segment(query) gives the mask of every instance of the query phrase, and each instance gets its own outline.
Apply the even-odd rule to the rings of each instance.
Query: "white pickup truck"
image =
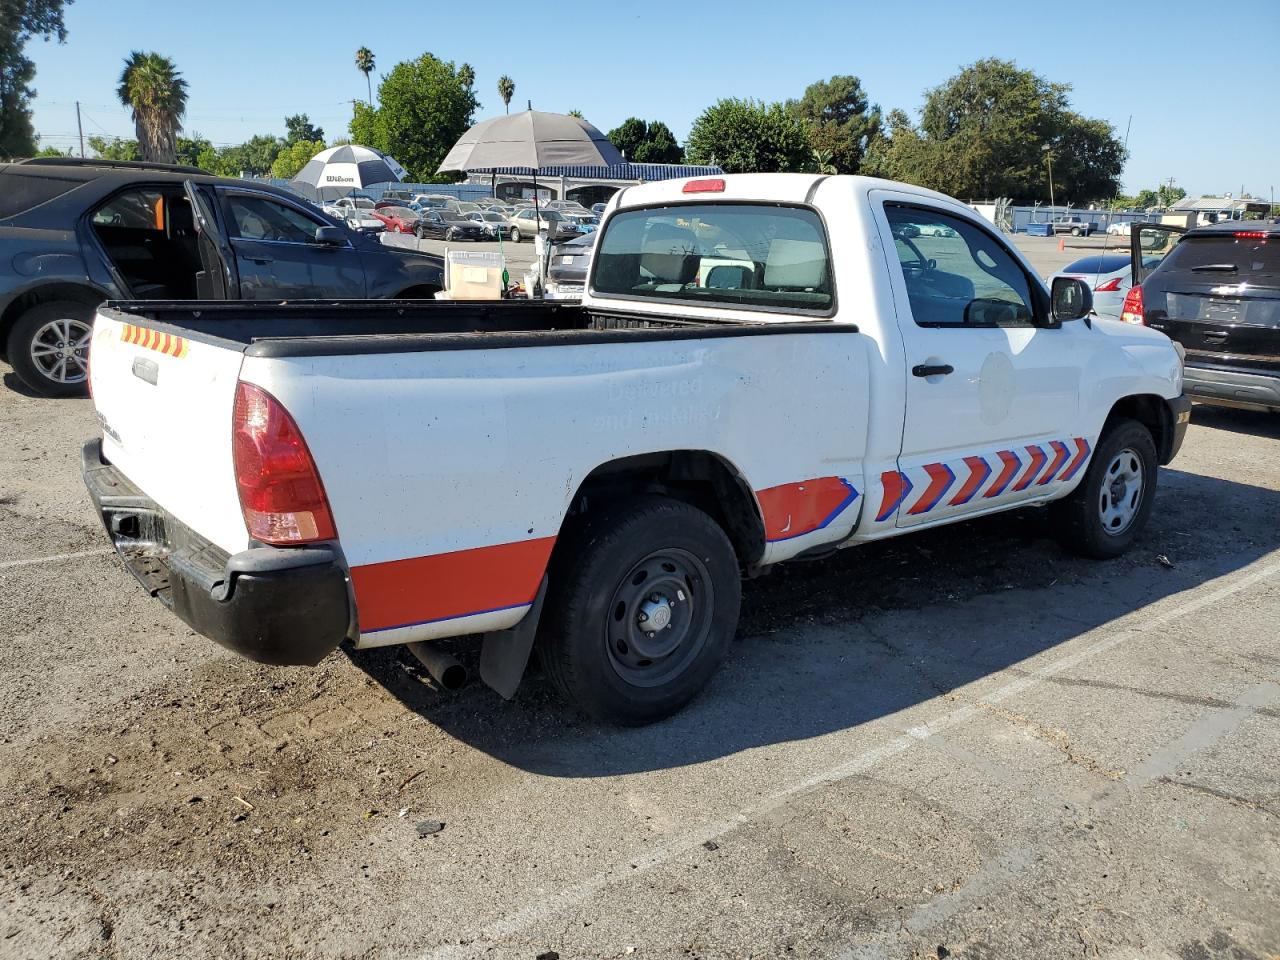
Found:
[[[1148,520],[1159,468],[1177,454],[1189,415],[1179,356],[1163,333],[1089,316],[1088,287],[1064,277],[1048,292],[1020,254],[963,203],[923,189],[867,178],[811,175],[741,175],[627,187],[609,203],[581,305],[526,302],[107,303],[93,327],[90,382],[104,436],[85,445],[84,477],[113,542],[141,583],[195,629],[259,662],[314,665],[346,639],[357,648],[484,634],[480,675],[505,696],[513,695],[535,639],[551,679],[567,698],[598,719],[647,723],[677,710],[707,684],[737,627],[741,578],[784,561],[999,511],[1047,503],[1066,544],[1102,559],[1124,552]]]

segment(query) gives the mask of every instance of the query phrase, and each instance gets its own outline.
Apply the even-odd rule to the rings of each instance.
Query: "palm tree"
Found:
[[[509,76],[503,75],[498,81],[497,88],[507,113],[509,113],[509,104],[515,92],[515,86],[514,82]]]
[[[373,53],[366,47],[362,47],[357,50],[355,57],[355,62],[357,67],[366,77],[369,106],[372,107],[372,102],[371,83],[370,76],[375,68],[375,58]]]
[[[812,158],[816,168],[816,172],[828,175],[835,175],[839,171],[833,163],[833,152],[829,150],[814,149],[812,152]]]
[[[117,91],[120,102],[131,109],[141,156],[146,161],[176,163],[176,140],[187,101],[187,84],[170,59],[157,53],[133,51],[125,63]]]
[[[569,111],[567,115],[579,119],[585,119],[581,111],[574,109]]]
[[[469,63],[463,63],[458,72],[458,78],[464,87],[470,89],[474,84],[476,78],[474,69]]]

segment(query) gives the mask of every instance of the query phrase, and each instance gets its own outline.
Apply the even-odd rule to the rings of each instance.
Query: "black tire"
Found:
[[[708,682],[726,652],[736,630],[741,600],[740,574],[734,550],[722,529],[705,513],[683,502],[659,497],[642,497],[587,521],[568,533],[557,547],[546,608],[539,630],[540,652],[549,677],[562,696],[598,720],[625,725],[642,725],[667,717],[688,703]],[[669,624],[647,633],[643,624]]]
[[[72,397],[87,395],[87,371],[88,343],[81,329],[87,327],[91,332],[95,308],[83,302],[60,300],[38,304],[21,315],[10,331],[7,347],[8,359],[20,380],[35,393],[47,397]],[[48,360],[43,367],[33,355],[33,351],[45,346],[59,351],[58,343],[82,343],[69,356],[54,358],[51,371]],[[50,325],[65,323],[72,333],[82,334],[74,340],[50,340],[56,335]],[[57,359],[66,359],[63,379],[58,378]],[[41,345],[33,342],[41,338]]]
[[[514,243],[520,243],[522,238],[520,230],[517,226],[510,229],[509,240]]]
[[[1129,419],[1116,420],[1099,441],[1083,480],[1072,494],[1050,505],[1051,519],[1058,537],[1067,548],[1083,556],[1100,559],[1111,559],[1127,551],[1145,526],[1152,508],[1158,480],[1158,465],[1155,444],[1150,432],[1142,423]],[[1124,494],[1116,494],[1115,480],[1123,480],[1127,470],[1121,462],[1127,450],[1141,468],[1140,488],[1135,502],[1132,481],[1124,482]],[[1133,503],[1132,517],[1122,526],[1117,526],[1115,513],[1108,521],[1107,505]]]
[[[1073,227],[1071,230],[1071,235],[1078,238],[1081,234],[1081,230],[1077,227]]]

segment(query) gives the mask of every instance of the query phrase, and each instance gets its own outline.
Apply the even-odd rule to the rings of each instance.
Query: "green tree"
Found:
[[[1056,200],[1081,204],[1114,196],[1126,153],[1109,124],[1070,111],[1068,85],[1052,83],[1032,71],[1019,69],[1013,62],[991,58],[970,65],[937,88],[928,91],[919,126],[913,126],[903,111],[892,111],[885,133],[873,140],[868,157],[869,172],[934,188],[955,196],[971,198],[1009,197],[1022,202],[1049,199],[1046,146],[1052,151]]]
[[[312,141],[298,140],[286,146],[277,156],[270,169],[270,174],[273,178],[290,179],[296,175],[315,155],[325,149],[325,145],[322,140]]]
[[[578,119],[585,119],[585,118],[581,111],[576,109],[571,109],[573,110],[568,111],[567,115]]]
[[[813,162],[816,172],[826,175],[835,175],[839,172],[833,161],[833,154],[831,150],[819,149],[813,149],[812,154]]]
[[[195,166],[199,166],[199,159],[204,152],[213,150],[212,143],[195,132],[191,138],[178,137],[176,141],[176,158],[178,163]]]
[[[375,56],[367,47],[363,46],[356,51],[355,62],[357,68],[366,78],[368,98],[368,104],[372,107],[371,74],[375,68]]]
[[[144,160],[173,163],[176,158],[176,139],[185,110],[187,95],[187,85],[171,60],[157,53],[134,51],[125,62],[117,90],[121,103],[131,109],[141,153]]]
[[[379,105],[375,108],[357,104],[350,131],[355,141],[392,155],[407,169],[411,179],[422,182],[433,176],[449,150],[470,125],[477,103],[474,92],[463,83],[453,63],[442,61],[427,52],[415,60],[398,63],[383,80],[379,89]]]
[[[458,76],[463,85],[470,89],[474,86],[476,77],[474,69],[469,63],[463,63],[458,71]]]
[[[1161,185],[1157,192],[1160,206],[1170,207],[1178,201],[1186,197],[1186,190],[1180,187]]]
[[[513,80],[507,75],[503,75],[497,82],[497,89],[504,104],[505,113],[509,113],[509,105],[514,94],[515,90],[515,85]]]
[[[52,146],[46,146],[38,150],[34,155],[37,157],[60,158],[71,157],[73,153],[69,150],[64,151]]]
[[[23,54],[27,43],[32,38],[54,39],[65,43],[66,31],[63,20],[63,6],[72,0],[0,0],[0,157],[25,157],[35,153],[37,143],[32,122],[30,103],[35,93],[31,86],[35,73],[34,63]]]
[[[829,165],[840,174],[858,174],[869,144],[878,134],[881,123],[880,107],[870,104],[857,76],[837,75],[828,80],[815,82],[806,88],[801,98],[787,102],[788,110],[805,122],[812,150],[830,153]]]
[[[811,151],[804,123],[780,103],[768,104],[752,100],[723,99],[705,110],[694,122],[685,150],[687,162],[694,164],[718,164],[728,172],[781,172],[806,170],[811,163]]]
[[[136,161],[142,159],[138,141],[92,135],[88,139],[88,145],[96,157],[109,160]]]
[[[299,141],[305,141],[310,142],[321,141],[325,140],[323,128],[314,126],[306,113],[285,117],[286,136],[285,143],[291,145]]]
[[[221,148],[210,156],[208,151],[198,158],[197,165],[219,175],[226,176],[239,176],[243,174],[253,176],[263,176],[269,174],[273,163],[285,145],[283,140],[275,136],[263,134],[254,136],[243,144]]]
[[[623,153],[628,161],[638,163],[680,163],[683,159],[683,152],[669,128],[660,121],[647,122],[631,116],[606,136]]]

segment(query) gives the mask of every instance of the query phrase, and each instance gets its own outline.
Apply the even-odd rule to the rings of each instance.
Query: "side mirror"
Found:
[[[1076,320],[1088,317],[1093,307],[1092,291],[1084,281],[1068,277],[1058,277],[1053,280],[1051,292],[1051,310],[1053,319],[1057,322]]]
[[[343,232],[340,228],[332,226],[321,226],[315,230],[314,243],[327,246],[340,246],[346,243],[346,238]]]

